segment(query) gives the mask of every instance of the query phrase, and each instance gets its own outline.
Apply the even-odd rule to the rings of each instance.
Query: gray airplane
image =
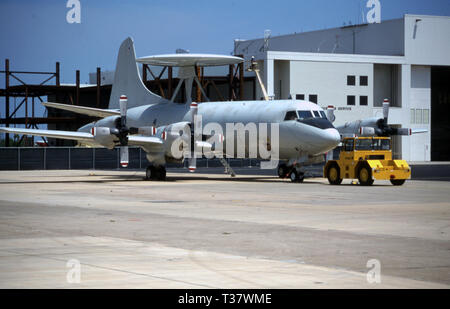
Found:
[[[272,136],[267,138],[267,150],[278,144],[278,175],[282,177],[288,177],[295,182],[301,182],[304,178],[303,166],[324,161],[325,154],[336,147],[340,142],[341,136],[328,119],[323,109],[316,104],[301,100],[233,101],[196,103],[191,101],[192,83],[200,84],[195,74],[194,66],[226,65],[242,62],[242,58],[230,56],[195,54],[175,54],[144,57],[136,59],[133,40],[128,37],[120,46],[113,85],[108,109],[101,109],[47,102],[45,106],[97,117],[102,119],[82,127],[75,132],[69,131],[25,129],[17,128],[0,128],[0,132],[41,136],[64,139],[75,140],[84,145],[105,147],[111,149],[120,146],[120,160],[123,167],[128,166],[128,145],[139,146],[144,150],[151,165],[146,169],[146,179],[164,180],[166,176],[166,162],[181,162],[185,159],[189,159],[189,170],[194,171],[196,167],[196,149],[203,148],[218,156],[216,143],[222,143],[221,155],[226,153],[225,157],[238,157],[237,146],[230,154],[227,144],[231,137],[226,131],[227,124],[243,124],[246,129],[248,124],[254,123],[260,136],[260,124],[278,124],[278,143],[274,141]],[[144,63],[152,65],[166,65],[179,67],[178,77],[180,81],[171,100],[165,99],[153,93],[146,88],[140,76],[137,63]],[[204,126],[214,123],[221,125],[223,133],[194,136],[199,115]],[[181,157],[174,153],[174,144],[177,138],[185,136],[185,132],[189,132],[187,137],[191,146]],[[187,101],[183,104],[173,102],[180,89],[184,82]],[[244,157],[249,157],[249,134],[244,134]],[[255,158],[262,158],[258,151]],[[220,161],[226,165],[226,161]]]

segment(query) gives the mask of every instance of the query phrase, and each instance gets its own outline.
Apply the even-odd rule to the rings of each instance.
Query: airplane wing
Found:
[[[119,110],[107,109],[103,109],[88,107],[73,105],[49,102],[43,102],[42,104],[47,107],[70,111],[76,113],[91,116],[104,118],[105,117],[117,115],[120,116],[120,112]]]
[[[139,135],[132,135],[128,136],[128,143],[129,145],[142,146],[152,146],[158,148],[158,146],[162,147],[164,143],[165,142],[161,139],[162,138]]]
[[[53,138],[72,140],[76,140],[81,142],[90,143],[95,143],[95,137],[91,133],[71,131],[49,130],[30,129],[14,128],[8,128],[0,127],[0,132],[16,134],[32,135],[37,136],[43,136]],[[164,141],[157,137],[153,137],[138,135],[130,135],[128,138],[129,145],[152,147],[155,147],[155,151],[162,150],[162,148]]]
[[[30,129],[16,128],[7,128],[1,127],[0,132],[18,134],[41,136],[63,139],[83,141],[84,142],[94,142],[94,136],[89,133],[69,131],[49,130]]]

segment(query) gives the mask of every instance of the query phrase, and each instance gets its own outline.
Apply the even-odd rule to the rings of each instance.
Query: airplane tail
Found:
[[[148,90],[144,84],[140,76],[134,48],[134,44],[132,38],[129,37],[123,41],[120,47],[117,60],[115,74],[109,104],[109,109],[119,109],[119,100],[121,95],[126,95],[128,98],[128,107],[130,108],[145,105],[149,105],[168,101]]]

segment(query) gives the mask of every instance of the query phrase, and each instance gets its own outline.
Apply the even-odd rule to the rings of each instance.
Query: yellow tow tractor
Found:
[[[373,185],[374,179],[381,180],[389,180],[393,185],[398,186],[404,184],[406,179],[410,179],[411,173],[411,169],[405,160],[392,160],[391,141],[390,137],[349,137],[343,139],[339,160],[329,160],[324,167],[324,177],[327,178],[330,184],[335,185],[341,184],[343,179],[358,179],[360,184],[366,186]]]

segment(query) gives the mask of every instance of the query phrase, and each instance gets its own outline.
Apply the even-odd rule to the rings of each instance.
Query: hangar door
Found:
[[[450,77],[450,67],[432,67],[431,70],[431,161],[450,161],[450,83],[449,85]]]

